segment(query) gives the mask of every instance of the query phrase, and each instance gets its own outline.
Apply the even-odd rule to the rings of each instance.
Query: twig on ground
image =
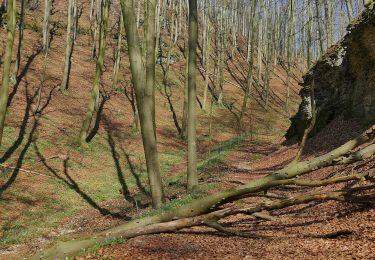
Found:
[[[49,175],[34,171],[21,168],[9,166],[0,164],[0,167],[8,169],[18,170],[19,171],[31,174],[41,176],[50,178],[54,178],[54,177]]]

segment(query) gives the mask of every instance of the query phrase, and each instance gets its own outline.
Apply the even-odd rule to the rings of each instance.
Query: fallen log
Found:
[[[49,259],[62,258],[75,255],[84,249],[101,242],[105,241],[108,237],[115,238],[121,237],[125,238],[154,233],[174,231],[187,227],[195,226],[204,223],[209,217],[220,218],[232,213],[234,209],[227,209],[217,210],[218,207],[226,203],[234,201],[244,197],[249,194],[265,191],[274,186],[290,184],[298,185],[303,183],[294,179],[296,177],[327,166],[333,165],[336,159],[342,157],[352,150],[375,137],[375,125],[369,129],[355,139],[349,141],[343,145],[324,155],[309,160],[298,162],[295,161],[280,170],[235,188],[220,192],[195,200],[188,204],[172,209],[163,211],[157,214],[152,216],[134,220],[130,222],[108,230],[99,234],[95,237],[81,240],[77,240],[58,244],[51,248],[34,256],[32,259],[36,259],[45,258]],[[339,194],[330,194],[323,198],[316,195],[310,199],[337,199]],[[340,179],[336,182],[349,181]],[[267,210],[266,207],[261,210]]]
[[[339,165],[340,164],[350,164],[355,162],[364,160],[369,158],[375,154],[375,144],[372,144],[352,154],[342,156],[342,157],[335,160],[335,164]]]
[[[290,198],[271,203],[262,203],[246,208],[239,208],[233,207],[222,209],[198,216],[180,219],[162,223],[156,223],[144,226],[139,226],[132,229],[121,230],[119,229],[115,232],[100,235],[96,237],[80,240],[75,240],[63,243],[51,248],[46,251],[31,258],[32,259],[65,259],[70,256],[84,253],[87,248],[96,244],[104,242],[108,239],[124,238],[128,239],[144,235],[173,232],[186,228],[205,225],[212,228],[230,235],[253,238],[260,238],[265,237],[258,235],[233,231],[228,229],[219,224],[219,220],[232,215],[243,214],[250,215],[267,210],[268,211],[286,208],[292,206],[303,204],[315,201],[325,201],[334,200],[343,202],[360,203],[364,203],[375,202],[375,185],[362,188],[371,191],[364,195],[355,195],[353,194],[362,190],[357,188],[343,190],[324,193],[316,193],[304,194]]]

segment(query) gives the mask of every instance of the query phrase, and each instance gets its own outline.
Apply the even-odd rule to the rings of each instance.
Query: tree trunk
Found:
[[[60,91],[64,94],[67,94],[70,76],[71,66],[71,60],[73,52],[74,44],[74,34],[72,31],[72,16],[73,18],[73,24],[75,24],[74,10],[76,9],[76,4],[77,6],[76,0],[69,0],[68,8],[67,29],[66,43],[65,60],[63,76],[62,82],[60,87]]]
[[[206,20],[207,23],[206,28],[206,32],[205,36],[206,38],[205,43],[206,41],[204,53],[205,54],[204,65],[205,69],[204,70],[205,76],[204,92],[202,108],[205,112],[206,110],[207,104],[207,100],[209,84],[210,79],[209,76],[211,54],[211,24],[209,19],[207,16]]]
[[[324,46],[323,31],[321,23],[321,15],[320,17],[321,11],[321,6],[320,4],[321,0],[315,0],[316,20],[317,18],[317,29],[319,36],[319,45],[320,55],[322,55],[324,51]]]
[[[188,71],[188,158],[187,181],[187,186],[188,190],[194,190],[198,185],[197,163],[196,138],[196,72],[197,66],[196,62],[197,58],[196,52],[198,40],[198,19],[197,4],[197,0],[189,0],[189,48]]]
[[[50,18],[52,7],[52,0],[45,0],[45,6],[43,24],[43,48],[42,52],[43,52],[44,59],[40,80],[40,84],[38,90],[36,105],[34,112],[34,114],[38,114],[42,96],[42,91],[44,84],[45,80],[48,61],[48,56],[50,41]]]
[[[353,18],[353,4],[352,0],[346,0],[345,4],[346,2],[347,11],[349,22],[351,22]]]
[[[243,101],[241,110],[239,118],[239,125],[241,129],[242,127],[242,123],[243,117],[247,108],[247,106],[248,100],[251,94],[251,90],[253,82],[253,76],[254,60],[256,33],[255,21],[256,17],[256,13],[257,5],[258,1],[253,1],[250,18],[249,31],[249,33],[251,29],[251,36],[249,36],[250,47],[248,57],[248,71],[246,85]]]
[[[102,0],[101,5],[101,13],[99,33],[99,52],[96,67],[95,79],[91,93],[91,97],[89,103],[88,108],[85,119],[83,122],[80,133],[79,138],[80,145],[83,146],[86,144],[86,140],[92,119],[94,114],[98,107],[100,90],[100,82],[103,71],[104,59],[105,55],[108,20],[110,1],[108,0]]]
[[[19,71],[21,61],[23,42],[24,23],[25,9],[25,0],[21,0],[21,8],[19,25],[18,36],[18,41],[17,54],[14,68],[13,75],[13,81],[16,82]]]
[[[115,59],[112,77],[112,89],[114,89],[117,87],[118,79],[118,74],[120,66],[121,60],[121,54],[122,40],[123,22],[123,17],[121,12],[120,11],[119,26],[118,37],[117,42],[117,46],[116,50]]]
[[[185,72],[184,91],[183,109],[182,122],[182,138],[186,140],[187,136],[188,120],[188,74],[189,54],[189,48],[187,47],[185,47],[185,56],[186,60],[185,64],[186,64],[185,68]]]
[[[150,0],[148,4],[148,9],[153,11],[148,12],[147,22],[149,27],[147,31],[147,56],[147,70],[144,66],[136,24],[132,0],[121,0],[121,6],[124,19],[124,26],[126,30],[132,79],[136,92],[136,97],[140,121],[141,131],[150,186],[153,204],[154,209],[160,207],[164,201],[164,194],[160,170],[159,160],[158,156],[156,134],[154,126],[154,94],[153,87],[154,89],[155,57],[155,2]],[[152,74],[147,76],[148,72]]]
[[[16,0],[9,0],[7,6],[7,29],[6,48],[4,57],[3,72],[2,84],[0,90],[0,147],[2,142],[3,133],[7,109],[8,95],[10,84],[10,73],[14,41],[16,25]]]
[[[290,95],[291,75],[291,62],[292,50],[295,46],[293,45],[294,41],[292,41],[292,37],[295,37],[293,20],[294,22],[294,0],[289,0],[288,9],[288,23],[287,28],[288,26],[287,33],[287,70],[286,91],[286,98],[285,109],[289,117],[290,113]]]

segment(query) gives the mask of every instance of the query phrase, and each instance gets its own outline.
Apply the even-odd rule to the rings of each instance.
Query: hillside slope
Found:
[[[112,55],[115,44],[115,38],[110,36],[106,52],[105,69],[101,85],[102,89],[101,110],[92,126],[96,133],[87,148],[80,148],[76,142],[85,113],[95,72],[95,64],[90,58],[88,14],[84,12],[80,20],[80,32],[73,55],[72,70],[68,97],[58,91],[62,75],[65,44],[65,34],[67,1],[56,1],[55,12],[52,17],[55,28],[51,43],[45,80],[42,93],[42,109],[40,119],[36,121],[33,113],[42,70],[43,58],[41,54],[40,33],[43,5],[33,11],[27,11],[23,53],[20,74],[11,91],[3,145],[0,149],[2,169],[0,176],[0,258],[18,257],[28,252],[31,246],[35,246],[71,233],[75,235],[83,230],[58,228],[78,214],[78,219],[87,212],[115,219],[108,226],[125,221],[129,215],[134,215],[148,205],[146,173],[141,138],[132,125],[133,115],[131,105],[124,93],[124,88],[130,89],[130,74],[127,53],[122,54],[121,82],[115,90],[111,89],[111,77],[113,64]],[[236,53],[233,59],[227,59],[228,68],[225,72],[224,101],[235,106],[232,112],[214,103],[212,115],[212,141],[209,137],[209,114],[199,111],[198,145],[201,162],[200,173],[207,189],[211,189],[216,180],[205,176],[208,165],[212,166],[224,156],[220,152],[235,148],[240,141],[246,139],[251,130],[254,142],[272,142],[280,140],[288,127],[288,115],[284,112],[285,82],[286,74],[282,67],[277,67],[271,81],[270,109],[264,110],[261,98],[262,85],[256,89],[247,113],[245,134],[239,135],[233,111],[240,107],[243,94],[242,88],[246,77],[247,64],[245,60],[246,44],[241,38],[238,43],[242,53]],[[179,138],[174,124],[172,111],[160,82],[161,68],[157,66],[158,83],[156,94],[156,119],[159,151],[165,183],[169,188],[166,195],[172,200],[184,193],[185,142]],[[171,98],[174,110],[180,123],[182,118],[185,63],[182,51],[176,47],[179,59],[172,65],[170,77],[175,83],[171,89]],[[296,67],[291,96],[293,110],[297,108],[299,100],[297,82],[299,73]],[[117,8],[114,4],[110,28],[113,36],[116,31]],[[5,28],[0,28],[0,57],[4,56]],[[203,77],[199,74],[198,99],[203,96]],[[219,150],[218,156],[206,156],[210,146]],[[182,34],[177,45],[182,46],[186,36]],[[89,1],[83,1],[83,10],[88,10]],[[249,158],[242,158],[246,163]]]

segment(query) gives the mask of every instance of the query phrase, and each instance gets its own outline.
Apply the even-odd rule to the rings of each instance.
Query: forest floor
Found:
[[[54,242],[89,235],[126,222],[130,219],[148,214],[150,202],[147,189],[147,177],[140,134],[134,129],[132,108],[124,91],[130,89],[130,74],[127,55],[123,55],[120,82],[116,89],[111,89],[112,50],[116,45],[113,37],[109,37],[102,83],[101,109],[92,125],[91,142],[85,147],[78,147],[77,138],[86,110],[95,71],[95,63],[90,60],[90,49],[86,13],[81,18],[80,29],[73,57],[72,71],[68,97],[58,91],[62,75],[65,40],[65,1],[56,1],[56,12],[52,18],[56,26],[51,44],[45,80],[43,86],[40,117],[33,116],[43,63],[40,45],[40,29],[42,10],[27,13],[24,47],[21,70],[16,83],[11,90],[3,144],[0,148],[0,259],[21,259]],[[174,207],[189,202],[195,197],[237,185],[258,177],[270,170],[281,167],[294,157],[296,145],[282,145],[283,137],[289,125],[289,116],[295,112],[300,101],[299,92],[300,68],[294,65],[292,81],[290,114],[285,112],[286,82],[285,68],[279,64],[271,75],[269,107],[264,109],[264,86],[260,83],[254,86],[252,99],[245,117],[243,132],[239,131],[235,117],[241,104],[246,78],[246,43],[239,39],[242,50],[226,61],[228,69],[225,73],[224,98],[227,108],[213,103],[212,114],[199,110],[198,127],[198,148],[201,191],[188,197],[185,190],[186,172],[186,144],[178,135],[173,119],[173,111],[181,127],[185,73],[183,54],[179,48],[174,49],[178,61],[171,66],[170,103],[161,83],[162,69],[157,66],[156,117],[159,155],[168,202],[167,207]],[[371,249],[374,245],[375,210],[330,202],[287,209],[276,213],[276,220],[267,222],[249,217],[228,219],[228,226],[270,237],[259,239],[250,239],[223,236],[215,231],[203,228],[188,229],[175,234],[154,235],[132,239],[123,244],[113,241],[113,246],[98,245],[86,258],[100,259],[107,258],[123,259],[228,258],[302,258],[315,256],[321,258],[371,258]],[[306,156],[316,155],[333,148],[352,137],[362,129],[354,122],[339,121],[310,141],[306,150]],[[344,173],[352,169],[333,167],[325,171],[318,171],[309,176],[325,177],[335,172]],[[345,235],[332,239],[323,237],[329,233],[346,229]],[[203,76],[198,75],[198,99],[203,97]],[[5,50],[5,30],[0,28],[0,50]],[[356,167],[362,171],[374,164],[371,160]],[[291,189],[277,191],[290,194],[307,190]],[[109,28],[115,28],[115,12]],[[183,46],[183,34],[179,40],[179,47]],[[89,2],[83,0],[86,10]],[[216,81],[213,76],[211,86]],[[211,137],[209,127],[212,122]]]
[[[112,88],[111,81],[113,63],[112,52],[116,45],[113,35],[109,37],[101,86],[100,108],[91,126],[90,141],[86,147],[81,147],[76,143],[87,107],[95,71],[95,62],[91,61],[87,18],[84,14],[80,21],[80,30],[72,59],[72,69],[68,96],[58,91],[62,76],[65,39],[65,1],[57,1],[52,19],[55,28],[51,42],[45,80],[41,82],[43,59],[41,52],[41,22],[43,10],[28,11],[25,20],[24,43],[20,72],[15,83],[10,90],[3,142],[0,150],[0,259],[17,259],[30,254],[31,250],[53,241],[90,233],[90,228],[103,229],[123,222],[146,211],[150,203],[147,188],[147,176],[140,133],[134,129],[132,107],[126,94],[130,92],[130,73],[127,55],[123,55],[119,83],[116,88]],[[199,170],[202,177],[202,193],[215,188],[219,172],[213,172],[207,180],[205,173],[223,161],[229,153],[250,136],[257,140],[258,136],[263,136],[261,140],[281,139],[289,125],[289,116],[285,111],[285,85],[286,73],[282,66],[276,67],[271,80],[271,89],[268,109],[264,109],[263,84],[255,85],[253,96],[244,120],[244,130],[239,132],[235,116],[241,104],[246,78],[246,53],[242,51],[226,61],[229,70],[225,70],[224,100],[227,107],[213,103],[211,115],[209,106],[206,112],[199,109],[198,130],[198,144]],[[185,74],[185,61],[180,48],[175,48],[177,62],[171,65],[168,91],[170,103],[161,83],[162,69],[157,65],[156,108],[156,118],[159,156],[168,198],[172,205],[191,200],[192,196],[185,198],[186,162],[186,143],[179,137],[173,118],[174,114],[181,128]],[[298,107],[299,101],[298,91],[299,67],[293,69],[291,92],[291,114]],[[34,113],[38,88],[43,85],[40,113],[36,118]],[[6,36],[4,27],[0,30],[0,58],[4,55]],[[198,97],[201,103],[203,93],[203,76],[198,74]],[[116,17],[114,12],[109,26],[115,29]],[[101,221],[89,222],[93,216],[98,216]],[[178,45],[183,46],[184,37],[180,37]],[[211,86],[216,82],[213,76]],[[84,0],[83,5],[90,4]]]
[[[374,259],[375,233],[375,208],[370,206],[336,202],[316,202],[271,212],[274,220],[268,221],[251,216],[242,215],[229,218],[225,220],[224,225],[236,231],[253,234],[257,238],[247,238],[235,236],[229,236],[206,227],[197,227],[186,229],[173,233],[142,236],[126,241],[113,242],[109,245],[93,247],[86,256],[77,259]],[[217,186],[212,192],[235,186],[259,177],[270,171],[284,166],[293,159],[297,150],[297,145],[282,146],[278,143],[256,142],[246,140],[232,152],[228,156],[216,169],[205,173],[221,172],[220,176],[214,175]],[[356,136],[363,129],[353,121],[336,120],[324,130],[309,141],[306,149],[305,158],[325,153]],[[364,172],[375,167],[375,157],[355,165],[345,166],[334,166],[313,172],[306,177],[312,179],[323,179],[333,175],[346,175],[353,171]],[[273,189],[275,193],[290,196],[308,191],[321,192],[345,187],[339,184],[327,187],[311,188],[293,188]],[[267,200],[251,198],[243,201],[246,205]],[[100,219],[91,219],[93,225],[100,223]]]

